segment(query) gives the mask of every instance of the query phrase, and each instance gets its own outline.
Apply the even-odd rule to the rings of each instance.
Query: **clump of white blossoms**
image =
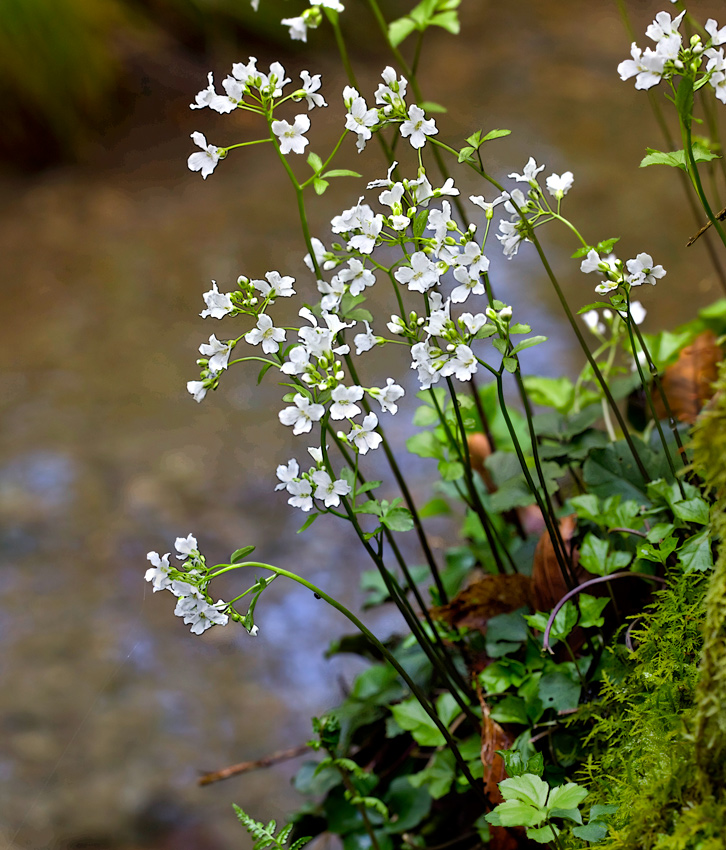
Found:
[[[589,250],[580,267],[583,273],[600,273],[603,277],[603,281],[594,288],[598,294],[606,294],[612,292],[622,286],[630,287],[637,286],[647,283],[653,285],[666,275],[666,270],[660,265],[655,265],[651,256],[645,253],[639,253],[634,259],[630,259],[624,264],[613,255],[602,258],[594,248]]]
[[[647,47],[643,51],[634,41],[631,46],[631,58],[620,63],[617,69],[622,81],[635,77],[635,89],[647,90],[659,84],[661,80],[668,80],[676,76],[689,76],[694,80],[694,89],[707,82],[713,87],[717,98],[726,104],[726,62],[722,45],[726,44],[726,27],[720,28],[715,19],[708,19],[705,26],[709,38],[704,41],[699,34],[694,34],[685,46],[679,29],[685,14],[685,10],[672,19],[670,13],[663,11],[657,14],[654,20],[646,29],[646,36],[655,43],[655,48]],[[708,60],[704,70],[703,65],[704,59]]]

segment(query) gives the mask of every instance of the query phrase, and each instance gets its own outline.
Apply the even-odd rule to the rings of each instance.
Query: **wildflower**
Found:
[[[487,219],[493,218],[493,209],[499,204],[509,200],[510,196],[508,192],[504,192],[491,202],[486,202],[483,196],[469,196],[469,200],[474,204],[478,206],[485,212]]]
[[[467,312],[460,315],[458,320],[460,324],[462,324],[472,336],[476,335],[487,323],[487,316],[483,313],[478,313],[474,315]],[[453,300],[453,292],[452,294],[452,302]]]
[[[199,553],[197,540],[191,533],[185,538],[178,537],[175,541],[175,547],[178,553],[177,558],[182,561],[193,560],[197,560]]]
[[[290,276],[281,276],[279,272],[275,271],[270,271],[265,274],[266,281],[260,280],[252,280],[251,283],[265,298],[274,297],[290,297],[296,293],[292,287],[296,279]]]
[[[387,385],[383,388],[371,388],[368,393],[378,401],[383,412],[389,412],[393,415],[397,414],[398,408],[396,402],[404,396],[405,392],[403,388],[394,382],[393,378],[387,378]]]
[[[229,294],[219,292],[215,281],[212,281],[213,288],[202,295],[207,308],[200,313],[200,316],[204,318],[209,317],[220,319],[229,313],[233,311],[234,307]]]
[[[292,40],[299,40],[305,42],[307,41],[307,24],[305,18],[301,16],[297,16],[297,17],[282,19],[280,23],[285,26],[289,26],[289,34]]]
[[[199,132],[193,132],[191,137],[195,144],[201,148],[201,152],[196,152],[190,155],[188,159],[188,167],[192,172],[200,171],[204,179],[214,171],[218,162],[222,156],[221,151],[224,150],[213,145],[208,145],[205,136]]]
[[[394,108],[403,109],[405,108],[404,100],[406,95],[407,81],[403,76],[396,80],[396,73],[392,67],[387,66],[381,74],[383,81],[379,86],[375,94],[375,103],[383,107],[384,114],[389,114]]]
[[[172,568],[169,562],[170,552],[160,557],[157,552],[153,551],[147,554],[147,559],[153,565],[145,572],[145,580],[151,582],[153,592],[168,588],[171,583],[171,579],[169,573]]]
[[[370,128],[375,126],[378,122],[378,111],[374,108],[368,109],[364,98],[358,96],[352,102],[346,115],[346,129],[356,133],[358,137],[356,145],[359,153],[364,149],[366,141],[371,138],[372,133]]]
[[[451,293],[451,301],[454,303],[462,303],[466,301],[470,294],[480,295],[485,293],[485,287],[479,273],[469,269],[464,264],[456,267],[453,274],[460,285],[454,288]]]
[[[330,418],[336,420],[341,420],[346,418],[350,418],[361,413],[361,409],[355,402],[359,401],[363,398],[364,392],[360,386],[354,385],[350,387],[340,384],[333,389],[331,393],[331,397],[334,403],[330,409]]]
[[[261,314],[258,319],[256,328],[249,331],[245,336],[245,340],[252,345],[256,345],[262,342],[262,349],[264,353],[269,354],[276,353],[279,349],[279,343],[284,341],[286,337],[286,333],[284,329],[277,328],[273,326],[272,320],[267,314]]]
[[[334,481],[326,471],[322,470],[318,470],[312,474],[312,478],[313,482],[316,486],[314,498],[324,500],[325,507],[337,507],[340,503],[340,497],[348,495],[351,491],[351,487],[346,481],[339,479]]]
[[[414,149],[419,149],[425,145],[426,141],[426,136],[437,134],[438,132],[434,119],[425,120],[425,111],[416,105],[410,105],[408,112],[408,119],[401,124],[400,129],[401,135],[405,138],[409,137],[410,143]]]
[[[370,413],[364,417],[362,424],[354,423],[348,436],[349,440],[354,443],[360,454],[364,455],[371,449],[375,450],[379,446],[382,441],[382,436],[374,431],[379,422],[377,417],[374,413]]]
[[[281,464],[277,466],[276,475],[281,483],[277,484],[275,488],[276,491],[282,489],[288,488],[288,485],[297,479],[299,474],[299,465],[296,459],[292,458],[287,464]]]
[[[531,155],[525,167],[524,167],[523,174],[511,173],[507,176],[519,182],[525,182],[531,184],[536,184],[536,175],[545,169],[545,165],[537,166],[535,159]]]
[[[462,344],[458,344],[454,350],[454,357],[450,359],[442,370],[444,376],[454,374],[457,379],[461,381],[469,381],[478,368],[477,360],[469,346]]]
[[[369,323],[364,320],[364,324],[366,328],[366,332],[355,335],[353,341],[356,348],[356,355],[359,355],[364,352],[370,350],[376,346],[378,339],[372,332]]]
[[[502,245],[504,255],[509,259],[516,255],[520,244],[523,240],[523,236],[517,229],[515,222],[503,220],[499,222],[499,232],[496,237]]]
[[[571,171],[566,171],[561,176],[554,173],[546,178],[546,185],[549,192],[552,196],[559,200],[566,194],[573,185],[574,177]]]
[[[626,264],[630,274],[626,279],[628,283],[632,286],[640,285],[644,283],[655,285],[657,280],[665,276],[666,272],[661,265],[654,266],[652,257],[645,253],[639,253],[635,259],[628,260]]]
[[[304,97],[308,105],[308,111],[315,107],[321,107],[328,106],[323,96],[317,93],[321,86],[321,74],[316,74],[311,77],[307,69],[300,72],[301,79],[303,82],[303,87]]]
[[[190,631],[195,634],[201,634],[213,625],[226,625],[229,617],[219,609],[227,605],[221,600],[212,606],[203,599],[193,596],[181,598],[175,610],[175,615],[183,617],[184,624],[191,625]]]
[[[228,362],[232,347],[231,343],[221,343],[213,333],[209,339],[209,343],[203,343],[199,346],[199,350],[202,355],[208,359],[208,365],[210,370],[217,373],[227,368]]]
[[[298,154],[302,154],[309,141],[302,135],[310,129],[310,120],[308,116],[304,114],[300,114],[296,116],[292,125],[285,120],[279,120],[273,121],[271,125],[273,133],[280,139],[280,153],[285,154],[292,152]]]
[[[366,287],[369,287],[375,284],[376,280],[374,273],[370,270],[365,268],[362,262],[355,258],[348,259],[348,269],[341,270],[338,274],[339,279],[347,284],[351,295],[356,296],[362,293]]]
[[[719,46],[726,43],[726,25],[719,30],[718,23],[713,19],[708,19],[704,27],[711,37],[711,42],[713,46]]]
[[[313,493],[311,482],[306,479],[302,479],[290,483],[286,488],[291,495],[287,502],[292,506],[300,508],[303,512],[309,512],[313,507],[312,493]]]
[[[281,424],[293,427],[293,434],[297,435],[311,431],[313,422],[319,421],[322,417],[325,411],[322,405],[314,403],[307,397],[297,392],[293,399],[294,406],[288,407],[278,413]]]
[[[582,318],[590,330],[600,335],[604,334],[606,329],[604,324],[600,320],[599,313],[597,310],[593,309],[582,314]]]
[[[208,380],[206,381],[188,381],[186,385],[188,391],[193,397],[199,404],[205,397],[207,392],[211,385],[212,381]],[[214,374],[212,378],[217,377]]]
[[[621,80],[625,81],[636,75],[635,88],[639,90],[647,90],[660,82],[664,69],[666,57],[646,47],[644,54],[634,41],[631,46],[631,53],[632,59],[621,62],[617,67]]]
[[[408,286],[409,290],[424,293],[439,282],[440,271],[434,263],[430,261],[424,252],[418,251],[411,256],[411,265],[401,267],[394,272],[394,276],[397,281]]]

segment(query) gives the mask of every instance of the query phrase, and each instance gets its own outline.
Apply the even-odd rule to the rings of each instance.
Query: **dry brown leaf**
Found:
[[[432,609],[432,615],[454,627],[464,627],[484,632],[489,619],[497,615],[513,611],[530,603],[530,593],[531,579],[526,576],[514,574],[512,575],[488,575],[470,584],[461,591],[446,605]]]
[[[485,464],[486,459],[490,456],[492,452],[489,440],[485,434],[480,432],[476,432],[469,435],[467,439],[471,466],[481,477],[486,487],[489,492],[494,492],[496,487],[489,471]]]
[[[484,791],[491,802],[494,806],[504,800],[497,784],[507,777],[504,761],[501,756],[497,754],[497,750],[509,749],[514,742],[514,737],[507,732],[495,721],[490,718],[490,710],[480,687],[476,688],[482,710],[481,757],[483,768],[483,775]]]
[[[693,424],[705,403],[713,396],[713,384],[717,377],[718,365],[724,355],[716,342],[716,336],[710,329],[700,334],[691,345],[685,347],[680,353],[677,361],[665,370],[661,379],[662,386],[673,414],[678,421]],[[658,392],[654,390],[653,399],[657,416],[662,419],[667,417],[665,408]]]
[[[549,532],[545,531],[540,538],[535,551],[532,578],[532,588],[535,608],[539,611],[550,611],[564,595],[568,592],[569,588],[561,571]],[[559,523],[560,533],[566,548],[569,552],[572,538],[576,528],[576,515],[572,514],[562,518]],[[575,571],[575,577],[579,584],[585,574],[583,570],[578,566],[579,554],[575,548],[572,552],[572,560]]]

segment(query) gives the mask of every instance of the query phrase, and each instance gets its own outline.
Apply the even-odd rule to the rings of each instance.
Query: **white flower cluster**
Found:
[[[301,15],[295,17],[282,19],[281,24],[288,27],[291,39],[307,42],[307,38],[308,30],[317,28],[320,24],[322,20],[321,8],[326,8],[332,11],[339,12],[344,11],[344,6],[337,0],[310,0],[311,8],[303,11]]]
[[[633,259],[628,259],[625,265],[612,254],[602,259],[595,249],[591,249],[581,264],[581,272],[586,273],[600,273],[604,278],[602,282],[595,287],[595,291],[600,294],[606,294],[615,290],[621,285],[638,286],[647,283],[653,285],[667,274],[665,270],[661,265],[655,265],[651,256],[645,253],[640,253]]]
[[[339,506],[341,497],[349,495],[351,491],[351,485],[345,480],[341,479],[333,480],[324,467],[324,460],[321,448],[311,447],[308,450],[316,465],[300,475],[299,463],[293,458],[286,464],[282,464],[277,467],[276,474],[281,483],[276,486],[276,490],[286,489],[290,496],[287,503],[298,508],[307,513],[314,507],[313,499],[321,500],[326,508]]]
[[[438,133],[434,119],[426,119],[424,110],[417,105],[406,106],[405,99],[407,80],[403,77],[397,78],[393,67],[387,66],[382,73],[383,83],[379,84],[375,97],[376,106],[369,109],[365,100],[353,86],[346,86],[343,92],[343,101],[348,111],[346,115],[346,129],[357,134],[356,146],[359,152],[363,150],[373,131],[389,123],[398,123],[401,136],[408,139],[414,149],[419,150],[425,145],[427,137]]]
[[[597,336],[602,338],[607,329],[605,323],[611,326],[616,313],[605,307],[601,312],[595,309],[589,310],[582,314],[582,318],[589,329]],[[647,312],[640,301],[630,301],[629,310],[632,321],[637,325],[641,324],[645,318]],[[628,314],[624,311],[615,311],[624,319]],[[601,316],[604,321],[601,321]]]
[[[668,79],[683,72],[686,66],[699,70],[704,58],[708,60],[705,72],[708,83],[714,88],[716,96],[726,104],[726,61],[722,47],[726,42],[726,27],[720,28],[715,19],[708,19],[705,28],[710,38],[704,43],[699,35],[692,36],[688,45],[684,46],[679,28],[686,11],[683,11],[672,20],[669,12],[661,11],[646,29],[646,36],[655,43],[655,50],[647,46],[643,52],[634,41],[631,46],[631,58],[620,63],[617,69],[622,81],[635,77],[635,89],[646,90],[658,84],[663,79]]]
[[[175,545],[178,559],[184,563],[178,568],[169,563],[170,552],[162,556],[153,551],[146,555],[152,566],[145,572],[145,580],[151,582],[153,591],[168,590],[178,599],[174,613],[183,619],[184,623],[191,626],[191,633],[201,634],[213,625],[226,625],[229,619],[227,612],[228,604],[221,600],[214,604],[206,592],[205,567],[204,560],[199,552],[196,538],[190,534],[185,538],[176,538]],[[256,635],[256,630],[249,632]]]

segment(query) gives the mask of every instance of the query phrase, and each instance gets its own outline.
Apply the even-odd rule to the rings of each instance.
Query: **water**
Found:
[[[327,641],[347,630],[340,617],[297,588],[273,586],[258,609],[261,636],[253,640],[240,629],[214,629],[199,640],[174,616],[168,594],[152,594],[142,581],[147,550],[167,551],[176,536],[194,532],[211,560],[222,560],[237,546],[255,542],[260,557],[293,568],[354,605],[359,574],[368,565],[344,530],[322,519],[305,536],[294,535],[301,520],[273,490],[275,465],[304,450],[277,422],[279,391],[270,377],[257,389],[249,372],[234,370],[201,406],[192,402],[183,385],[196,376],[196,348],[222,325],[197,318],[212,277],[228,290],[240,272],[258,278],[269,268],[302,275],[292,192],[262,146],[229,158],[206,183],[184,168],[194,128],[219,144],[249,132],[244,119],[189,112],[186,107],[208,70],[178,59],[151,64],[132,115],[91,150],[86,164],[24,178],[5,175],[0,183],[0,254],[5,284],[0,294],[4,339],[0,377],[0,624],[3,684],[0,706],[0,846],[24,848],[135,846],[232,848],[247,840],[231,816],[232,800],[261,818],[284,816],[297,800],[287,783],[293,763],[205,788],[195,787],[198,773],[302,743],[309,735],[309,715],[335,703],[357,662],[320,658]],[[646,250],[669,270],[666,280],[643,294],[650,329],[685,320],[720,294],[701,247],[682,248],[694,228],[673,175],[665,169],[636,169],[646,145],[661,145],[644,96],[616,78],[615,65],[628,55],[628,39],[608,5],[542,1],[537,4],[472,4],[462,10],[462,38],[435,33],[422,74],[428,97],[451,105],[437,123],[452,144],[476,128],[510,127],[514,136],[487,146],[488,167],[497,176],[521,170],[530,153],[556,173],[571,169],[577,178],[566,208],[591,241],[622,234],[622,257]],[[552,374],[577,371],[579,360],[530,245],[513,261],[493,260],[495,286],[520,317],[553,338],[546,363],[528,361]],[[567,257],[577,247],[566,233],[550,231],[543,239],[575,307],[593,300],[593,285]],[[338,132],[340,83],[301,48],[286,66],[323,71],[330,111],[313,114],[316,151]],[[325,219],[356,201],[359,185],[341,180],[312,212],[313,230],[328,240]],[[374,146],[354,163],[368,178],[384,176]],[[391,434],[400,443],[410,428],[410,408],[392,421]],[[433,469],[417,461],[408,467],[422,489]],[[387,60],[383,55],[366,70],[366,92]],[[639,6],[643,30],[658,6]],[[230,63],[222,57],[214,65],[218,76]],[[480,194],[484,188],[472,182],[461,189]],[[236,61],[251,52],[241,45]],[[389,616],[382,631],[398,624]]]

